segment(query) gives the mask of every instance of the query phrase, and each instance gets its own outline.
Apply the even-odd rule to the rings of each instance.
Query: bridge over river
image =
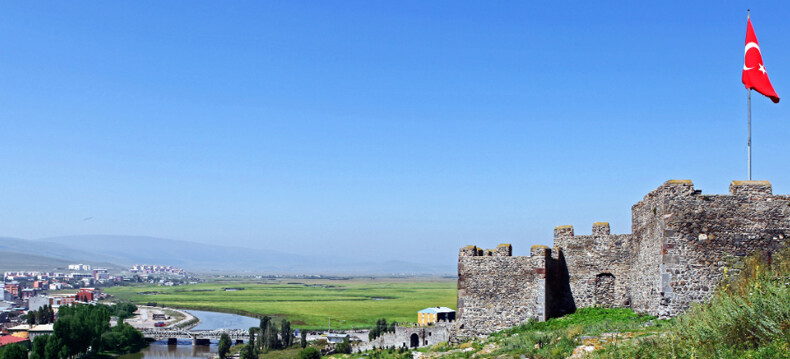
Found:
[[[151,329],[139,329],[144,337],[156,340],[167,340],[169,344],[176,344],[178,339],[191,339],[193,345],[209,345],[210,340],[219,340],[222,334],[227,334],[235,342],[240,343],[245,340],[249,340],[249,334],[248,330],[236,329],[195,330],[176,329],[168,328],[157,328]]]

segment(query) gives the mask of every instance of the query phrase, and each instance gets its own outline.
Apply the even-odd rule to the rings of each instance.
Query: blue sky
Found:
[[[526,254],[531,244],[551,244],[553,227],[571,223],[579,234],[589,233],[594,221],[610,221],[614,233],[630,233],[630,207],[666,179],[689,178],[705,193],[726,193],[730,180],[746,178],[746,92],[740,81],[748,7],[769,75],[780,97],[790,96],[790,6],[782,2],[496,2],[278,1],[274,2],[140,1],[132,2],[0,2],[0,199],[0,235],[28,238],[81,234],[133,234],[324,255],[347,255],[453,263],[460,245],[513,243],[516,254]],[[790,193],[790,127],[785,100],[776,105],[758,94],[753,99],[754,178],[771,180],[776,193]]]

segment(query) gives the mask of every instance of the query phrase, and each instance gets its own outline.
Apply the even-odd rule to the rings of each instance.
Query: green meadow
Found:
[[[286,279],[251,281],[219,281],[174,287],[152,286],[124,286],[108,288],[104,291],[121,300],[129,300],[137,304],[156,303],[160,306],[188,309],[207,310],[261,317],[265,315],[277,318],[285,318],[292,322],[292,326],[311,329],[327,328],[328,318],[332,318],[332,327],[349,328],[373,327],[379,318],[400,322],[417,322],[417,311],[427,307],[438,306],[456,307],[456,281],[452,279],[435,279],[421,278],[399,279],[387,278],[381,279],[315,280],[299,279]],[[223,288],[243,288],[243,290],[227,291]]]

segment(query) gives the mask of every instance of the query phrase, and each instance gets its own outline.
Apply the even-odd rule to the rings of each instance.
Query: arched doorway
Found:
[[[597,306],[608,308],[614,307],[615,297],[615,277],[610,273],[601,273],[596,276],[595,287],[595,301]]]
[[[419,338],[418,334],[415,333],[410,336],[410,346],[413,348],[415,348],[419,346]]]

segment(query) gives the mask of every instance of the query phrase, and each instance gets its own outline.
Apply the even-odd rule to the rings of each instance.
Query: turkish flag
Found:
[[[763,62],[759,45],[750,20],[748,19],[747,29],[744,62],[742,77],[742,81],[747,89],[753,89],[762,94],[770,98],[774,103],[778,103],[780,99],[774,90],[770,82],[765,68]]]

